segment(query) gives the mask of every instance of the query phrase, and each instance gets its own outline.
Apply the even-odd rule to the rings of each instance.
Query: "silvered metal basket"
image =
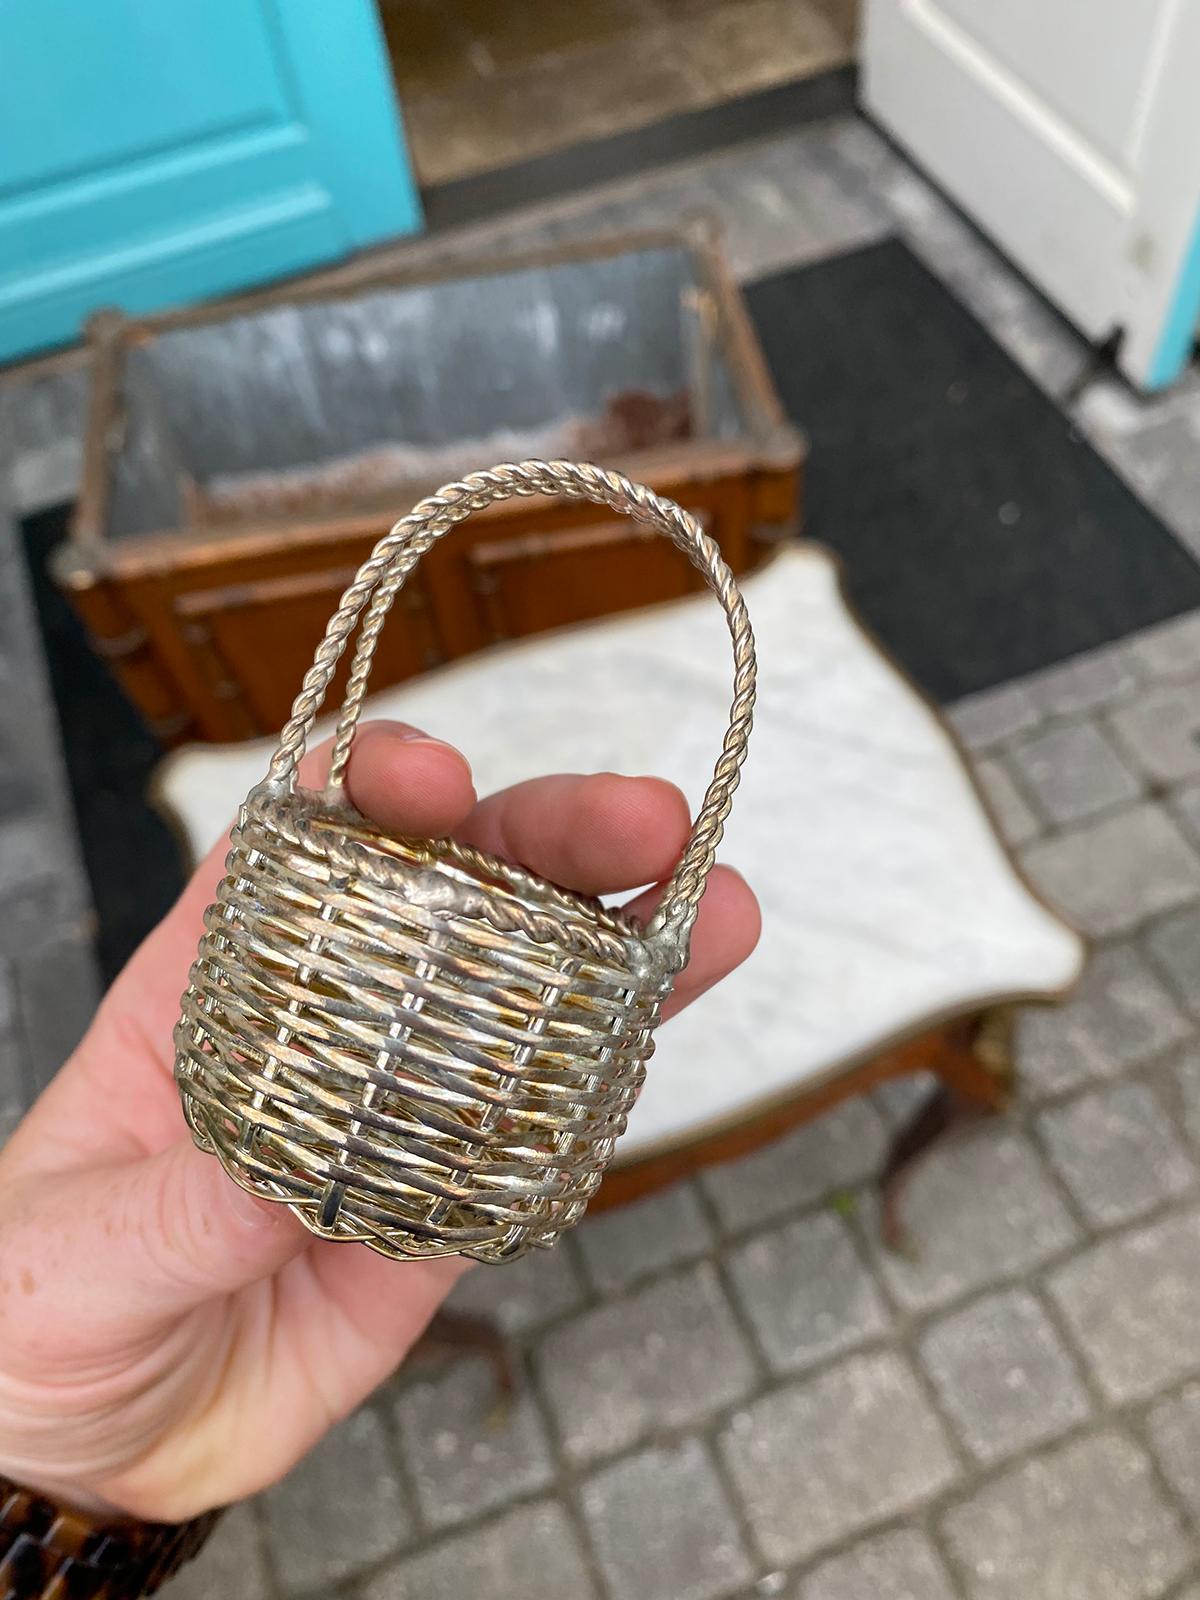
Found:
[[[718,548],[687,511],[616,473],[575,463],[529,461],[471,475],[424,500],[381,539],[341,599],[300,690],[266,776],[242,805],[175,1030],[176,1076],[192,1135],[245,1190],[286,1204],[320,1237],[361,1242],[397,1259],[456,1254],[500,1262],[549,1243],[582,1215],[608,1164],[644,1077],[662,1002],[687,958],[689,936],[744,760],[756,685],[753,638],[741,595]],[[539,493],[602,504],[670,537],[706,578],[725,608],[734,648],[735,682],[730,727],[687,847],[646,927],[518,867],[453,841],[391,837],[355,811],[343,785],[375,646],[390,605],[423,552],[473,511],[508,497]],[[324,792],[299,788],[296,769],[338,660],[362,618]]]

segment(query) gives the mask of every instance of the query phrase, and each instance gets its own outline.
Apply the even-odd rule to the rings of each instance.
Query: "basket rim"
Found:
[[[621,962],[640,972],[660,962],[650,959],[658,943],[639,923],[596,898],[573,891],[491,853],[447,837],[429,838],[397,834],[380,827],[351,804],[343,788],[331,793],[267,782],[252,789],[243,804],[233,836],[234,845],[250,843],[238,837],[251,822],[277,833],[336,873],[358,875],[379,887],[396,890],[434,910],[451,910],[467,917],[487,921],[500,932],[521,931],[538,944],[556,943],[574,952]]]

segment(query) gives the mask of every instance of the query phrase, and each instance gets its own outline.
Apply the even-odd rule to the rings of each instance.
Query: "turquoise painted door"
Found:
[[[287,274],[420,226],[420,208],[405,149],[392,81],[372,0],[3,0],[0,4],[0,361],[74,339],[88,314],[102,305],[140,311],[174,305]]]

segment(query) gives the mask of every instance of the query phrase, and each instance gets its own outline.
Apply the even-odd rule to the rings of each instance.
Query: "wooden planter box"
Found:
[[[737,572],[796,527],[803,440],[785,421],[744,306],[709,229],[696,227],[593,241],[414,277],[384,257],[229,303],[134,321],[106,312],[89,329],[92,369],[83,488],[70,537],[54,567],[95,643],[162,740],[240,740],[279,729],[338,597],[380,534],[419,497],[463,472],[526,454],[596,458],[676,498],[702,518]],[[429,553],[403,591],[404,613],[385,629],[371,686],[381,687],[502,640],[681,595],[702,581],[674,548],[599,510],[561,502],[515,501],[491,507]]]

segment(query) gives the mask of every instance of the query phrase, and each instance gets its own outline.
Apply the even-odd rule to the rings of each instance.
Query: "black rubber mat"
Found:
[[[928,692],[943,702],[1016,677],[1200,604],[1200,566],[978,322],[901,241],[894,239],[762,280],[748,288],[750,307],[785,407],[811,438],[805,532],[843,557],[849,594],[880,639]]]
[[[83,854],[97,916],[97,957],[106,982],[116,975],[143,937],[165,913],[182,887],[186,875],[172,834],[146,799],[147,785],[162,750],[103,663],[93,654],[80,623],[47,571],[48,556],[67,536],[70,507],[60,507],[26,518],[22,528],[44,643]]]

